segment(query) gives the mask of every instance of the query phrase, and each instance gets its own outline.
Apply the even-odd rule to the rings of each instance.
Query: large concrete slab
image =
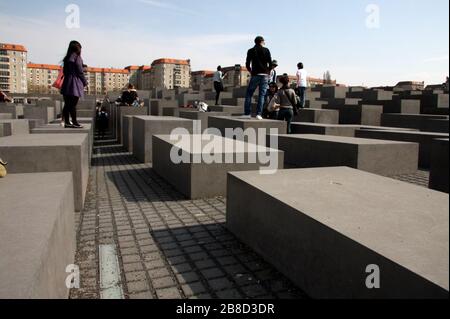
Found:
[[[12,174],[49,172],[64,172],[69,171],[73,173],[74,187],[75,209],[80,212],[83,208],[89,175],[89,145],[88,134],[30,134],[28,135],[17,135],[0,138],[0,152],[2,159],[8,162],[8,172]]]
[[[307,134],[330,135],[351,137],[355,137],[355,133],[358,129],[381,130],[391,130],[418,131],[413,129],[402,129],[389,127],[362,125],[331,124],[309,123],[301,123],[295,122],[291,123],[292,133],[295,134]]]
[[[13,119],[13,118],[12,114],[8,113],[0,113],[0,120]]]
[[[278,135],[278,149],[285,151],[285,163],[301,168],[341,166],[345,166],[385,176],[389,176],[412,173],[416,172],[418,168],[418,159],[419,145],[415,143],[400,142],[392,141],[386,141],[327,135],[303,135],[294,134],[290,135]]]
[[[23,118],[24,114],[24,106],[19,104],[6,103],[2,103],[1,105],[0,103],[0,113],[5,114],[11,114],[13,119],[16,119]]]
[[[72,174],[68,172],[56,173],[10,174],[0,180],[0,299],[64,299],[68,297],[69,291],[66,286],[66,267],[74,263],[76,245],[73,182]]]
[[[221,116],[225,115],[221,112],[203,112],[195,111],[180,110],[179,115],[180,113],[180,117],[197,121],[201,121],[201,125],[202,131],[207,129],[209,126],[209,118],[212,116]]]
[[[170,136],[159,135],[153,136],[153,169],[181,193],[191,199],[207,198],[226,195],[227,173],[231,171],[257,170],[270,166],[276,170],[283,168],[283,152],[275,149],[269,149],[263,146],[251,144],[224,138],[217,135],[186,135],[182,138],[172,140]],[[170,154],[177,154],[187,159],[179,163],[175,162]],[[214,161],[204,157],[209,155],[214,156]],[[273,162],[267,163],[266,161],[269,157],[268,151]]]
[[[23,110],[24,112],[24,118],[27,119],[38,119],[43,120],[45,124],[49,123],[55,119],[55,107],[43,106],[29,105],[25,105]]]
[[[330,168],[280,170],[274,175],[263,176],[255,172],[229,172],[227,200],[227,227],[240,239],[289,278],[311,297],[316,298],[372,299],[379,298],[437,298],[448,299],[449,279],[449,195],[410,184],[348,168]],[[380,289],[369,289],[366,283],[372,272],[366,272],[370,265],[380,270]]]
[[[294,121],[297,122],[311,123],[330,124],[339,124],[339,111],[335,110],[325,109],[315,109],[309,108],[311,109],[301,109],[298,111],[298,115],[294,116]]]
[[[150,101],[150,115],[155,116],[171,116],[178,117],[179,115],[179,110],[178,103],[175,101],[161,100],[152,100],[154,101]]]
[[[251,142],[265,145],[266,134],[273,133],[283,134],[287,132],[287,123],[283,121],[271,120],[244,119],[237,117],[223,116],[209,117],[209,128],[214,128],[218,129],[222,136],[225,137],[239,139],[244,142]],[[250,133],[255,133],[256,137],[256,141],[248,139],[252,134],[243,136],[245,137],[243,138],[228,136],[227,131],[234,131],[238,130]],[[260,136],[264,140],[260,141]]]
[[[92,124],[83,124],[83,128],[79,129],[68,129],[64,128],[59,124],[46,124],[48,125],[38,127],[30,130],[32,134],[88,134],[89,138],[89,159],[93,158],[92,157],[92,153],[94,140],[94,128]]]
[[[152,135],[170,135],[174,129],[185,129],[192,134],[194,122],[191,120],[174,117],[162,116],[134,116],[133,121],[133,155],[140,161],[144,163],[152,162]]]
[[[26,135],[30,133],[29,121],[27,120],[19,120],[15,119],[11,120],[1,120],[0,118],[0,124],[2,125],[3,129],[3,136],[18,135]]]
[[[361,138],[384,140],[399,141],[417,143],[419,144],[419,166],[423,168],[430,168],[431,152],[431,146],[434,139],[448,138],[448,134],[433,133],[425,132],[405,131],[383,130],[375,130],[367,129],[365,130],[358,130],[355,132],[355,136]]]
[[[223,115],[240,114],[238,113],[244,114],[244,108],[243,106],[225,105],[213,105],[215,106],[210,106],[212,112],[221,112],[225,114]]]
[[[122,129],[123,117],[129,115],[141,115],[145,116],[149,115],[149,108],[144,106],[145,107],[138,107],[122,106],[117,108],[117,135],[119,138],[119,143],[123,144],[122,133]]]
[[[125,150],[131,153],[133,152],[133,117],[135,116],[128,115],[127,116],[123,116],[122,121],[122,144]]]
[[[430,173],[430,180],[429,185],[430,189],[432,189],[443,192],[449,193],[449,139],[437,139],[432,142],[431,158]]]
[[[383,112],[383,106],[379,105],[353,105],[337,106],[329,105],[324,107],[326,109],[332,109],[339,110],[339,124],[355,124],[368,125],[379,126],[381,122],[381,116]]]
[[[444,115],[424,115],[402,114],[383,114],[381,117],[381,125],[384,126],[419,129],[417,130],[441,133],[449,133],[449,117]]]

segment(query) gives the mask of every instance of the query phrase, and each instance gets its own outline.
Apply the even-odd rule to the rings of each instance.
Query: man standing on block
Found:
[[[307,72],[308,71],[304,70],[304,66],[303,63],[298,63],[297,68],[298,66],[297,77],[297,93],[299,97],[300,101],[300,108],[305,108],[306,99],[307,79]]]
[[[255,39],[255,46],[249,50],[247,54],[246,65],[247,68],[251,74],[251,79],[247,91],[245,103],[245,118],[251,118],[251,107],[253,95],[259,86],[259,95],[257,107],[257,120],[263,120],[262,116],[264,101],[268,87],[269,77],[270,73],[273,68],[272,63],[272,58],[269,49],[265,48],[265,41],[263,37],[259,36]]]

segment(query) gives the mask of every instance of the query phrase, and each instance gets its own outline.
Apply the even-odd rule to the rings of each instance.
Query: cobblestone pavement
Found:
[[[76,261],[81,273],[81,288],[71,290],[70,298],[100,298],[98,246],[103,244],[116,245],[121,273],[122,287],[126,298],[136,299],[169,298],[260,298],[307,298],[291,282],[264,261],[250,249],[242,244],[224,227],[226,203],[223,198],[196,200],[187,200],[155,174],[150,165],[138,163],[129,153],[125,153],[120,146],[97,146],[94,151],[89,187],[84,211],[77,216],[78,242]],[[427,171],[411,175],[394,177],[403,181],[427,185]]]

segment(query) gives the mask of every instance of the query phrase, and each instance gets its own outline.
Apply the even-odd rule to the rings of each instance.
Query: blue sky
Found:
[[[57,64],[62,58],[69,40],[76,39],[82,43],[84,60],[90,66],[122,68],[130,64],[141,65],[162,57],[191,58],[193,70],[213,69],[219,64],[226,66],[244,62],[246,53],[256,35],[263,35],[273,55],[280,63],[279,72],[294,73],[297,62],[302,61],[311,75],[320,77],[327,70],[341,83],[356,85],[392,85],[401,80],[422,80],[428,83],[442,83],[448,74],[449,64],[449,0],[339,0],[286,0],[282,2],[263,0],[183,0],[90,0],[70,1],[50,0],[42,1],[0,0],[0,42],[23,44],[29,49],[29,62]],[[80,7],[80,29],[66,29],[65,22],[67,15],[64,8],[73,3]],[[365,8],[374,3],[379,9],[379,28],[367,28],[366,21],[369,15]]]

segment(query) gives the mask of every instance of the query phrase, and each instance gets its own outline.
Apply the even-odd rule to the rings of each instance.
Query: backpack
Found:
[[[4,162],[0,157],[0,178],[2,178],[6,176],[7,174],[6,168],[7,162]]]

